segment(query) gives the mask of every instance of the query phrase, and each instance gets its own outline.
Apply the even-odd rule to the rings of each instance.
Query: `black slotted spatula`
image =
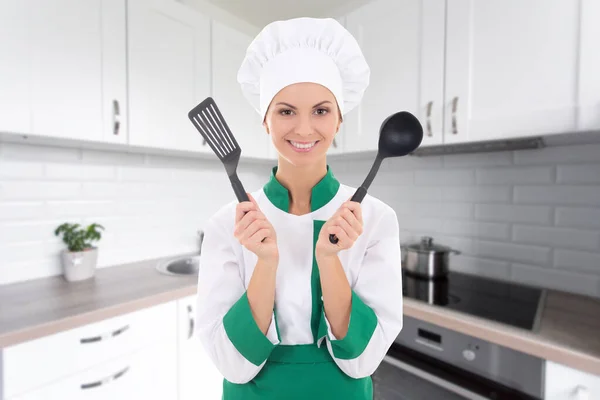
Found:
[[[250,201],[242,184],[237,175],[237,168],[241,154],[241,149],[212,97],[208,97],[189,112],[188,116],[191,121],[217,156],[222,161],[234,191],[239,202]]]

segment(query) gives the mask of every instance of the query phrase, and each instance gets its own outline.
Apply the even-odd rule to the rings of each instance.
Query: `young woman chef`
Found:
[[[238,73],[242,91],[264,120],[264,126],[278,152],[278,162],[266,184],[249,195],[251,201],[239,203],[232,201],[213,215],[206,224],[198,281],[196,332],[212,360],[224,377],[223,400],[320,399],[365,400],[373,398],[371,374],[375,371],[402,327],[402,291],[399,229],[396,213],[388,205],[368,194],[361,204],[349,201],[356,189],[338,182],[326,161],[326,153],[340,127],[341,117],[359,103],[369,81],[370,70],[355,39],[334,19],[297,18],[268,24],[250,45]],[[330,233],[340,238],[337,244],[330,243]],[[371,127],[375,136],[378,127]]]

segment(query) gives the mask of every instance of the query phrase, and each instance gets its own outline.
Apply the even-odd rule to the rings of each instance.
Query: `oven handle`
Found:
[[[404,370],[429,382],[440,387],[471,400],[490,400],[490,399],[470,391],[462,387],[431,374],[399,360],[386,355],[383,360],[391,365]]]

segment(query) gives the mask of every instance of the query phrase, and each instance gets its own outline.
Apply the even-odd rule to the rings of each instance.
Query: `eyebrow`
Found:
[[[278,105],[284,105],[292,109],[296,110],[297,108],[294,106],[288,103],[283,102],[279,102],[275,104]],[[313,106],[313,108],[317,107],[326,103],[331,103],[330,101],[326,100],[327,101],[323,101]]]

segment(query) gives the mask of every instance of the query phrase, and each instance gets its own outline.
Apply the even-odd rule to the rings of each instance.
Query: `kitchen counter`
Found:
[[[169,259],[196,254],[177,254],[172,256],[129,263],[98,269],[93,279],[77,282],[68,282],[61,276],[37,279],[13,284],[0,286],[0,348],[7,347],[55,333],[63,331],[181,298],[196,293],[197,275],[184,275],[172,276],[159,273],[155,268],[158,262]]]
[[[141,261],[98,270],[93,280],[70,283],[59,277],[46,278],[8,285],[0,286],[0,348],[6,347],[55,333],[195,294],[197,276],[171,276],[161,274],[154,268],[159,261],[186,255],[181,255]],[[412,299],[404,297],[404,314],[409,316],[520,351],[600,376],[600,300],[548,289],[537,332],[531,332]]]

